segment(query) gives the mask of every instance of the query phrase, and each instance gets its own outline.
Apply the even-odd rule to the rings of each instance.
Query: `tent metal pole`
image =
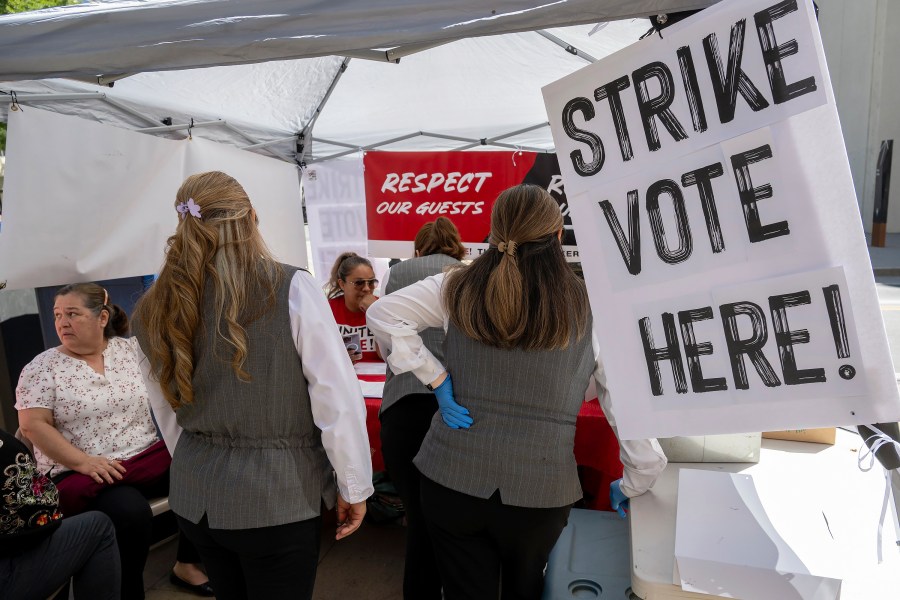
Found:
[[[475,143],[474,143],[456,148],[455,150],[465,150],[484,145],[501,145],[497,143],[500,140],[548,126],[548,121],[540,124],[520,129],[490,138],[486,138]],[[548,150],[541,149],[542,153],[543,152]],[[519,147],[524,149],[524,147],[520,146]]]
[[[145,121],[149,124],[157,125],[159,121],[149,116],[144,114],[139,111],[124,104],[119,101],[104,95],[102,99],[107,103],[117,108],[122,111]]]
[[[297,133],[288,137],[284,137],[261,142],[257,142],[251,145],[243,146],[240,149],[247,150],[251,150],[263,148],[285,142],[294,141],[297,139]],[[248,139],[253,139],[242,132],[239,132]],[[235,127],[235,131],[238,131]]]
[[[597,59],[545,30],[536,30],[535,32],[545,38],[572,54],[590,63],[597,62]]]
[[[308,123],[303,128],[299,133],[297,142],[298,148],[296,159],[298,163],[303,161],[307,155],[311,155],[311,143],[306,145],[306,138],[311,138],[314,125],[336,87],[338,82],[347,68],[351,59],[346,56],[340,65],[325,94]]]
[[[69,101],[91,99],[101,99],[105,98],[105,94],[98,92],[85,92],[83,93],[53,94],[51,93],[37,94],[16,94],[16,98],[18,102],[36,102],[59,101]],[[9,102],[12,100],[12,95],[5,93],[0,93],[0,101]]]
[[[223,122],[223,126],[227,129],[249,141],[253,144],[259,144],[260,141],[237,127],[227,122]],[[269,148],[268,152],[286,162],[294,163],[293,159],[279,150]],[[271,142],[265,144],[265,146],[258,146],[261,147],[266,147],[275,143]],[[286,139],[293,140],[294,136]],[[241,149],[247,149],[245,147]]]
[[[314,137],[312,140],[323,144],[354,149],[360,149],[359,145],[336,141],[318,137]]]
[[[394,48],[385,52],[389,61],[394,62],[398,62],[401,58],[450,43],[457,41],[460,38],[435,42],[425,42],[417,44],[411,44]]]
[[[134,131],[145,133],[152,133],[174,131],[191,128],[220,126],[226,123],[224,120],[214,120],[216,121],[196,122],[192,125],[189,123],[180,124],[168,126],[163,126],[143,128],[135,129]]]

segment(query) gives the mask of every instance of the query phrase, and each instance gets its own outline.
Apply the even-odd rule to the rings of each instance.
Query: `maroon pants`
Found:
[[[168,470],[171,463],[171,458],[163,441],[158,441],[147,449],[131,458],[119,461],[127,469],[121,480],[117,480],[112,484],[96,482],[92,477],[74,472],[66,473],[55,481],[60,497],[60,510],[66,516],[71,516],[85,511],[90,503],[100,492],[113,486],[122,485],[130,485],[142,491],[161,490],[155,494],[164,495],[167,491]]]

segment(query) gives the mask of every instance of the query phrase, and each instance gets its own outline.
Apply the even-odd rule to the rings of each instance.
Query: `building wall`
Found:
[[[890,35],[888,24],[900,17],[900,0],[815,0],[820,9],[819,24],[843,132],[861,216],[866,229],[870,231],[874,206],[875,167],[881,140],[895,139],[895,155],[900,154],[900,48],[900,37]],[[888,231],[900,232],[900,175],[896,175],[891,190],[888,217]],[[900,171],[900,158],[892,160],[896,171]]]

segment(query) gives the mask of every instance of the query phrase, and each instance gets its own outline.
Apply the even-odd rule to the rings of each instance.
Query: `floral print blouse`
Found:
[[[103,354],[105,374],[97,373],[86,361],[69,356],[54,348],[41,353],[22,370],[16,390],[16,409],[43,408],[52,410],[56,427],[67,441],[87,454],[121,460],[133,457],[149,447],[159,439],[150,413],[149,398],[133,346],[133,339],[114,337],[108,340],[108,345]],[[46,473],[52,469],[52,475],[71,470],[52,460],[35,447],[35,457],[40,471]]]

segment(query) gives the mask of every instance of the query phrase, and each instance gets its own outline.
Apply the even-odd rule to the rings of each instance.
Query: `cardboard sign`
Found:
[[[470,257],[476,257],[487,249],[490,230],[490,213],[498,194],[509,187],[523,183],[531,183],[547,189],[559,204],[564,216],[565,233],[563,247],[567,260],[574,263],[580,260],[556,155],[518,151],[486,152],[452,152],[366,152],[364,160],[369,251],[376,256],[404,258],[413,256],[413,241],[421,226],[444,215],[455,223]]]
[[[704,435],[891,421],[900,417],[900,403],[831,87],[810,1],[725,0],[543,89],[579,245],[617,424],[622,438]]]

